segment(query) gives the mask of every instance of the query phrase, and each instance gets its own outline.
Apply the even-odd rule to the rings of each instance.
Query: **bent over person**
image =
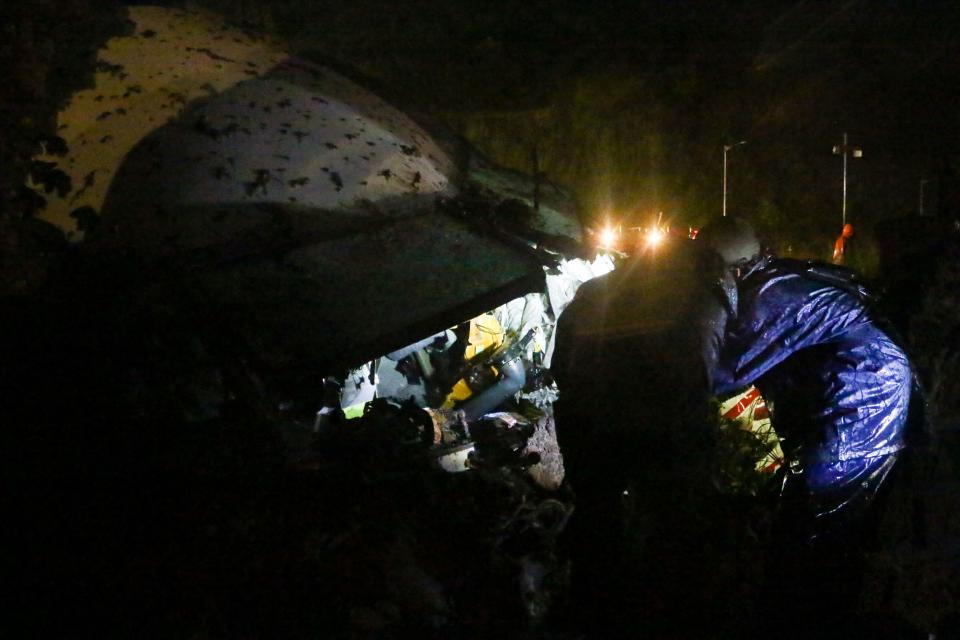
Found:
[[[730,305],[722,286],[723,268],[717,256],[695,241],[674,239],[652,255],[632,257],[610,274],[585,283],[560,318],[551,367],[561,392],[556,408],[557,433],[567,478],[575,494],[575,510],[567,531],[572,568],[576,615],[605,626],[604,638],[641,620],[673,621],[690,607],[690,586],[700,582],[704,564],[696,557],[705,532],[698,519],[710,485],[703,460],[710,450],[710,372],[717,356]],[[632,504],[633,518],[624,518],[625,504]]]
[[[755,383],[771,407],[772,422],[788,461],[774,533],[777,564],[768,571],[768,594],[798,634],[813,620],[823,635],[849,622],[849,614],[856,602],[860,571],[857,560],[873,502],[902,452],[911,392],[911,368],[905,353],[884,330],[854,285],[846,286],[849,270],[762,255],[754,232],[745,221],[726,217],[704,229],[701,237],[721,255],[738,284],[738,315],[731,321],[715,374],[715,390],[721,395]]]

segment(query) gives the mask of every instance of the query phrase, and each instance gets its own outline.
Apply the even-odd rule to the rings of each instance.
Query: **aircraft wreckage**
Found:
[[[100,209],[99,229],[87,239],[95,253],[134,260],[148,277],[128,304],[144,315],[188,317],[220,346],[197,345],[202,360],[211,348],[242,361],[246,388],[280,415],[319,432],[333,420],[357,418],[373,406],[415,407],[426,419],[419,437],[443,469],[460,471],[480,462],[474,445],[485,428],[470,428],[484,422],[504,439],[544,486],[557,487],[563,474],[555,444],[540,447],[542,460],[525,453],[527,438],[553,443],[551,405],[556,393],[548,374],[555,321],[581,283],[612,268],[612,260],[584,252],[573,202],[554,185],[495,167],[457,138],[420,122],[331,68],[286,55],[278,45],[229,29],[210,15],[134,6],[135,35],[110,41],[96,85],[76,95],[60,118],[71,153],[60,161],[83,189],[52,203],[46,217],[66,227],[68,206]],[[197,420],[211,417],[234,391],[211,369],[209,380],[180,386],[184,411]]]

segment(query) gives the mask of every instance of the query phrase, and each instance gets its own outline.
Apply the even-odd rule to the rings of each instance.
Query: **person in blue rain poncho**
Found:
[[[763,254],[752,228],[743,220],[727,217],[705,227],[701,237],[720,254],[737,283],[722,352],[714,372],[714,391],[721,396],[755,383],[767,401],[788,462],[774,524],[773,539],[776,564],[768,569],[767,595],[776,601],[781,613],[792,609],[791,620],[824,622],[822,615],[826,610],[839,621],[853,606],[861,572],[856,559],[870,521],[871,506],[904,450],[912,378],[910,364],[904,352],[884,330],[854,286],[843,286],[851,272],[827,265],[816,266]]]

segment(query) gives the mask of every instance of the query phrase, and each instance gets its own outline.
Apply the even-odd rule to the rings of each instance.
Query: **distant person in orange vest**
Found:
[[[850,239],[853,235],[853,225],[847,222],[843,227],[842,232],[835,242],[832,260],[833,264],[841,265],[848,261],[844,259],[849,256],[850,250]]]

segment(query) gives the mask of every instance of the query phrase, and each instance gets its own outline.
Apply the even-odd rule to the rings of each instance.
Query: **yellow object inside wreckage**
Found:
[[[464,352],[464,359],[468,361],[489,350],[494,350],[503,344],[506,333],[498,320],[492,314],[483,314],[474,318],[470,322],[467,345]],[[460,379],[454,385],[442,404],[442,408],[451,409],[458,403],[464,401],[472,395],[473,391],[469,386],[466,380]],[[490,367],[492,373],[496,375],[495,367]]]

